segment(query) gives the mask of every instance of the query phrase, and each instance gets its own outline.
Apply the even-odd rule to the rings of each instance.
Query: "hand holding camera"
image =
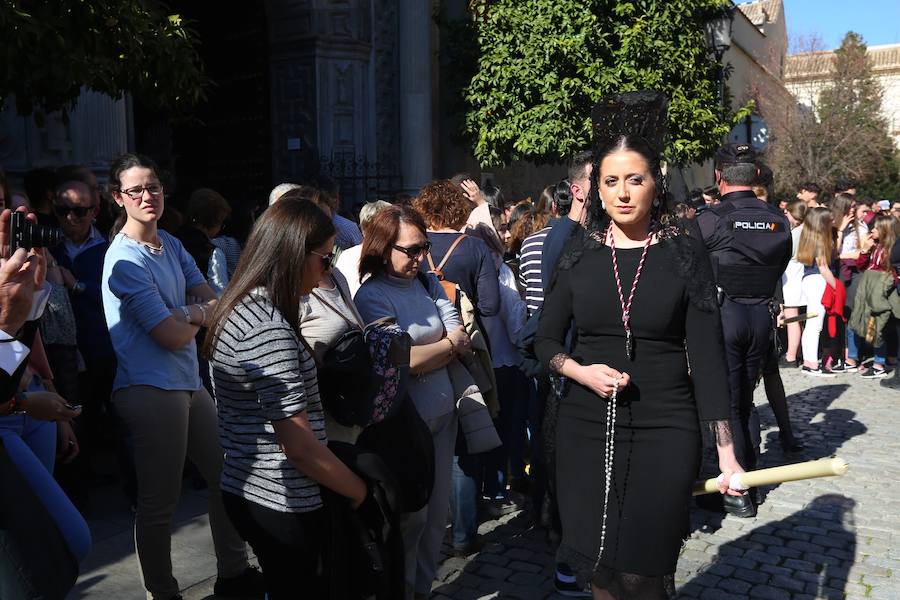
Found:
[[[5,209],[0,214],[0,272],[0,304],[4,309],[0,314],[0,329],[10,335],[15,335],[21,328],[30,313],[34,291],[42,288],[45,280],[46,266],[42,248],[50,243],[58,243],[62,235],[56,230],[38,225],[34,214],[26,214],[25,209],[21,208],[15,212]]]

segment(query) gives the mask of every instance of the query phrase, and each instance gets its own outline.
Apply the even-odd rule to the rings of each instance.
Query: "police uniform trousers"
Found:
[[[726,298],[721,308],[721,313],[729,378],[731,409],[731,425],[733,436],[735,457],[745,470],[756,469],[760,445],[760,427],[759,418],[753,402],[753,394],[763,361],[772,341],[773,325],[768,303],[754,304],[745,304]]]

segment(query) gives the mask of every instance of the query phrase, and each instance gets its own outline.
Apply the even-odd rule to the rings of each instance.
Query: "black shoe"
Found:
[[[867,367],[859,373],[859,377],[870,379],[887,377],[891,371],[883,367],[881,368],[876,368],[873,366],[871,367]]]
[[[261,599],[265,597],[265,585],[263,576],[257,567],[249,566],[239,575],[227,578],[218,577],[214,586],[214,594],[219,597],[226,598],[257,598]]]
[[[785,453],[801,453],[804,449],[804,445],[798,441],[794,438],[790,438],[789,440],[781,439],[781,447]]]
[[[837,376],[828,369],[816,368],[814,369],[804,365],[801,369],[801,372],[806,375],[817,377],[834,377]]]
[[[723,495],[722,497],[725,513],[741,518],[751,518],[756,516],[757,512],[752,500],[749,494],[745,493],[740,496]]]
[[[460,547],[454,545],[452,549],[452,555],[455,557],[459,557],[463,558],[480,552],[484,544],[482,538],[475,536],[477,537],[464,546]]]
[[[571,597],[583,597],[588,598],[592,597],[591,586],[589,582],[583,587],[578,586],[577,579],[571,568],[565,563],[558,563],[554,579],[554,585],[557,593],[564,596]]]
[[[799,368],[799,358],[792,361],[788,360],[785,356],[780,356],[778,362],[778,366],[781,368]]]

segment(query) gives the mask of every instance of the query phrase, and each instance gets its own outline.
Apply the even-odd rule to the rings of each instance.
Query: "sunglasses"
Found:
[[[336,254],[333,252],[326,254],[322,254],[316,251],[310,250],[310,253],[320,257],[322,260],[322,265],[323,269],[327,270],[332,268],[333,264]]]
[[[97,206],[83,207],[73,207],[62,205],[54,205],[53,210],[59,217],[63,218],[67,217],[70,212],[77,218],[82,218],[94,211]]]
[[[393,249],[400,251],[410,259],[415,259],[429,252],[432,245],[430,241],[427,241],[423,243],[424,244],[405,247],[397,245],[392,245]]]

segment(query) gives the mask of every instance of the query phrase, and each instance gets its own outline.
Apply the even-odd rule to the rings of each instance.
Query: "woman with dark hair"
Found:
[[[500,188],[492,185],[489,185],[482,189],[482,193],[487,204],[502,211],[504,211],[507,205],[503,193]]]
[[[226,257],[224,251],[213,244],[212,239],[218,235],[231,211],[230,206],[223,196],[214,190],[207,188],[199,188],[191,194],[185,216],[187,223],[180,228],[176,236],[182,242],[217,295],[221,295],[229,280]]]
[[[240,201],[231,206],[231,211],[223,224],[219,234],[212,239],[212,243],[224,252],[229,279],[234,275],[240,257],[242,246],[246,241],[254,224],[256,216],[254,204],[244,201]]]
[[[431,432],[434,445],[434,484],[429,503],[418,512],[405,514],[401,520],[408,598],[425,598],[430,594],[447,520],[451,480],[451,473],[457,429],[456,398],[446,366],[455,358],[469,353],[470,341],[462,326],[459,315],[434,277],[420,276],[420,268],[431,246],[422,217],[413,209],[403,206],[393,206],[382,210],[373,217],[364,239],[360,263],[360,280],[365,279],[355,297],[357,307],[367,324],[386,316],[396,318],[397,324],[411,336],[409,396]]]
[[[225,454],[221,485],[227,514],[259,558],[269,599],[328,596],[319,567],[328,534],[319,486],[324,486],[350,499],[356,509],[367,496],[366,484],[328,450],[314,361],[300,337],[301,301],[330,270],[335,230],[330,218],[310,201],[283,198],[263,213],[247,242],[234,277],[211,317],[211,334],[204,350],[211,364],[218,409],[220,437]]]
[[[584,231],[576,234],[561,261],[556,279],[545,301],[536,341],[537,356],[554,372],[569,379],[571,386],[560,402],[556,435],[558,501],[563,533],[558,559],[574,567],[580,581],[591,580],[594,599],[663,599],[674,593],[673,576],[682,542],[688,533],[691,489],[700,465],[701,421],[715,431],[723,482],[720,492],[739,495],[727,487],[731,475],[742,470],[735,459],[729,423],[729,396],[721,325],[709,260],[702,241],[691,237],[664,214],[665,187],[660,165],[667,116],[665,98],[657,92],[638,92],[602,100],[593,110],[594,153],[589,221]],[[572,321],[578,333],[574,349],[567,354],[566,335]]]
[[[125,211],[126,221],[110,245],[104,260],[102,283],[103,307],[117,361],[112,401],[132,440],[138,489],[135,522],[135,539],[144,587],[154,600],[180,598],[178,582],[173,578],[170,547],[172,518],[179,498],[182,473],[186,456],[195,464],[210,488],[209,514],[220,574],[214,588],[217,595],[244,594],[262,596],[262,581],[258,571],[249,567],[244,543],[226,516],[219,487],[223,456],[217,433],[216,406],[199,377],[195,337],[200,328],[206,326],[217,297],[179,240],[156,226],[164,210],[164,193],[156,165],[147,156],[126,154],[113,161],[109,177],[115,202]],[[188,296],[199,299],[189,304]]]

